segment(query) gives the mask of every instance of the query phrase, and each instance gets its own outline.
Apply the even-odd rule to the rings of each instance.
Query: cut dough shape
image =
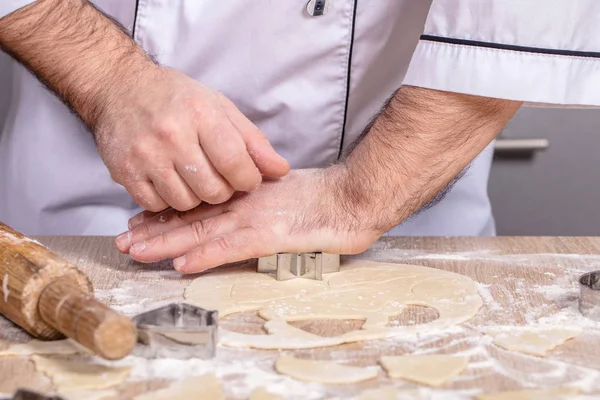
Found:
[[[431,386],[438,386],[450,380],[459,374],[466,368],[469,359],[466,357],[462,357],[446,355],[414,355],[410,356],[387,356],[381,357],[380,362],[390,378],[399,378],[414,382]]]
[[[5,356],[20,356],[36,354],[60,354],[65,355],[69,354],[84,353],[88,352],[83,347],[78,345],[73,341],[69,339],[64,340],[52,341],[43,341],[35,340],[22,344],[16,344],[12,345],[7,349],[0,352],[0,357]]]
[[[163,389],[136,396],[133,400],[185,400],[189,399],[204,400],[226,400],[219,382],[214,374],[207,374],[200,376],[191,377],[182,381],[173,383],[169,386]]]
[[[268,274],[257,273],[255,267],[243,266],[230,268],[205,275],[194,280],[185,291],[185,298],[191,303],[204,308],[218,310],[220,318],[233,313],[258,310],[260,316],[267,321],[264,326],[269,335],[252,335],[220,330],[220,343],[227,346],[272,349],[294,349],[331,346],[345,343],[430,332],[435,329],[441,329],[467,321],[477,313],[482,304],[475,282],[469,277],[446,271],[422,266],[371,262],[360,260],[343,260],[340,272],[325,275],[322,281],[306,279],[294,279],[286,281],[278,281]],[[323,337],[303,331],[288,324],[288,321],[312,319],[365,319],[362,329],[331,337]],[[440,314],[438,319],[421,325],[394,327],[387,327],[389,317],[401,314],[407,305],[419,305],[433,308]]]
[[[284,398],[278,395],[269,392],[263,387],[259,387],[261,388],[256,389],[253,393],[249,400],[284,400]]]
[[[566,400],[579,393],[579,390],[574,388],[556,388],[552,389],[532,390],[513,391],[501,392],[489,394],[481,394],[474,397],[478,400]]]
[[[361,393],[359,400],[425,400],[429,398],[429,396],[420,394],[419,390],[404,390],[393,388],[379,388],[367,390]]]
[[[275,362],[275,369],[281,374],[287,375],[296,379],[307,382],[313,382],[333,384],[348,384],[360,382],[375,378],[378,374],[378,370],[374,368],[349,366],[340,365],[333,361],[321,360],[311,360],[299,359],[292,356],[282,356]]]
[[[104,389],[122,383],[129,375],[131,367],[110,367],[102,365],[58,359],[54,359],[33,355],[32,359],[35,365],[36,371],[44,374],[51,379],[58,392],[67,392],[88,389]]]
[[[545,356],[547,352],[575,337],[581,333],[581,328],[548,326],[526,327],[496,327],[482,329],[486,334],[492,336],[495,344],[505,349],[541,357]]]

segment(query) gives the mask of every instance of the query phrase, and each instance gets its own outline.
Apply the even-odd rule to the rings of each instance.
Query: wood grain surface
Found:
[[[584,394],[600,393],[600,324],[581,317],[577,312],[578,276],[588,271],[600,269],[600,238],[573,237],[411,238],[385,237],[357,258],[384,262],[417,264],[451,271],[469,276],[477,282],[484,305],[476,316],[463,325],[441,333],[435,332],[410,339],[390,339],[348,344],[334,347],[294,351],[299,358],[332,359],[348,365],[374,366],[381,355],[424,354],[460,354],[470,356],[469,368],[457,378],[439,388],[437,393],[448,393],[444,398],[468,399],[478,393],[526,388],[579,387]],[[380,387],[419,388],[416,384],[388,379],[382,371],[376,380],[345,386],[301,383],[279,375],[273,369],[273,362],[281,352],[219,347],[217,359],[187,365],[184,361],[172,363],[173,368],[159,368],[158,361],[148,361],[145,369],[141,368],[138,360],[128,381],[117,387],[120,399],[129,399],[138,394],[166,386],[170,380],[179,378],[179,372],[190,374],[211,371],[219,378],[228,399],[247,399],[255,388],[265,386],[292,399],[349,398],[359,396],[363,390]],[[182,276],[172,269],[169,262],[142,265],[115,251],[112,237],[45,237],[37,239],[81,268],[93,282],[97,297],[128,316],[174,301],[182,301],[184,289],[197,276]],[[582,327],[583,334],[539,358],[501,349],[483,335],[481,327],[493,325],[525,325],[539,323]],[[28,357],[0,357],[0,393],[11,393],[19,386],[51,393],[53,388],[49,379],[37,373]],[[361,327],[362,321],[321,321],[295,321],[294,326],[328,337]],[[262,320],[253,313],[240,313],[221,319],[220,328],[263,335]],[[413,306],[389,321],[394,326],[423,323],[436,318],[435,310]],[[31,339],[25,333],[0,316],[0,351],[13,343],[22,343]]]

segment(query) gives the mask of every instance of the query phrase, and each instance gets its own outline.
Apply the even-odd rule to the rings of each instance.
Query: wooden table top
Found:
[[[469,356],[470,362],[466,372],[436,390],[447,394],[444,398],[470,399],[476,393],[509,390],[573,386],[581,388],[584,393],[600,393],[600,324],[585,319],[577,312],[578,276],[588,271],[600,269],[600,238],[580,237],[509,237],[407,238],[385,237],[357,258],[385,262],[417,264],[451,271],[469,276],[477,282],[484,305],[476,316],[462,325],[441,333],[434,332],[410,339],[390,339],[348,344],[333,347],[294,351],[299,358],[332,359],[349,365],[374,366],[381,355],[424,354],[459,354]],[[299,382],[276,373],[272,364],[280,353],[276,351],[219,347],[217,357],[210,361],[141,360],[135,357],[121,361],[119,365],[133,365],[133,371],[128,381],[117,387],[120,399],[129,399],[137,394],[164,387],[172,380],[212,372],[217,375],[229,399],[247,399],[255,388],[263,386],[290,399],[353,398],[364,390],[378,387],[417,388],[415,384],[389,379],[380,371],[379,379],[352,385],[326,385]],[[80,267],[94,283],[97,297],[125,314],[132,315],[170,302],[183,300],[183,291],[196,276],[183,276],[173,270],[168,262],[145,265],[134,262],[115,250],[112,237],[43,237],[38,240]],[[494,325],[525,325],[539,323],[582,327],[584,333],[541,358],[503,350],[485,339],[480,327]],[[11,393],[18,387],[26,387],[46,392],[52,392],[52,384],[48,378],[35,372],[33,364],[28,357],[0,357],[0,393]],[[313,333],[329,336],[360,328],[362,321],[301,321],[292,324]],[[220,327],[247,333],[262,334],[262,320],[253,313],[242,313],[226,317],[220,323]],[[31,338],[0,316],[0,350],[10,344],[25,342]],[[427,308],[411,307],[395,319],[395,323],[406,324],[410,321],[423,322],[436,318]]]

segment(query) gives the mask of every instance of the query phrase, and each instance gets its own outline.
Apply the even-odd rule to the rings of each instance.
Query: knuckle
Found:
[[[211,185],[204,187],[204,193],[203,200],[210,204],[219,204],[224,202],[228,200],[233,194],[233,189],[223,184],[218,185]]]
[[[201,202],[199,199],[191,199],[183,203],[183,208],[177,211],[184,212],[189,211],[197,207]]]
[[[134,160],[139,161],[147,159],[149,154],[149,150],[144,144],[140,143],[131,147],[128,154],[127,153],[127,158],[124,158],[122,164],[129,168],[133,168],[133,162],[129,160]]]
[[[143,240],[152,237],[153,234],[152,229],[149,224],[141,224],[141,225],[135,228],[132,233],[132,241],[135,240]]]
[[[162,211],[165,207],[162,201],[156,200],[152,201],[152,200],[148,201],[144,199],[143,202],[145,202],[145,204],[140,203],[141,206],[147,210],[153,212],[158,212]]]
[[[226,239],[222,237],[217,237],[219,238],[214,239],[214,243],[217,247],[224,255],[228,255],[231,249],[231,245],[230,244]]]
[[[236,172],[242,168],[244,164],[245,159],[243,153],[240,151],[232,151],[227,154],[219,158],[215,166],[219,172],[225,173],[227,174],[231,173]]]
[[[198,245],[202,244],[209,233],[206,224],[201,220],[196,220],[198,221],[193,221],[190,226],[192,232],[192,236],[196,245]]]
[[[177,143],[179,136],[179,128],[176,123],[168,120],[162,120],[154,124],[154,129],[155,133],[159,138],[162,142],[167,143],[172,145]]]

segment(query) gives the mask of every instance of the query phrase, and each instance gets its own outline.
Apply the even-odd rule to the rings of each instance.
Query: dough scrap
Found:
[[[387,356],[381,357],[380,362],[390,378],[399,378],[414,382],[431,386],[438,386],[450,380],[462,372],[466,367],[468,363],[468,357],[463,357],[447,355],[414,355],[410,356]]]
[[[88,389],[104,389],[122,383],[130,375],[131,367],[111,367],[90,363],[48,358],[36,355],[32,355],[32,359],[34,362],[36,371],[47,375],[52,381],[58,392],[65,392]]]
[[[376,389],[370,389],[365,391],[361,393],[359,400],[425,400],[429,398],[429,396],[420,394],[420,391],[416,390],[405,390],[393,388],[378,388]]]
[[[484,333],[493,337],[493,342],[497,345],[507,350],[520,352],[531,355],[543,357],[551,350],[571,339],[577,336],[582,332],[582,328],[552,326],[522,327],[516,327],[503,328],[487,328],[483,329]]]
[[[478,400],[566,400],[579,393],[579,390],[574,388],[555,388],[553,389],[531,390],[510,391],[487,394],[482,394],[474,396]]]
[[[264,387],[260,387],[254,391],[249,400],[284,400],[284,398],[278,395],[268,392]]]
[[[0,357],[7,356],[22,356],[36,354],[60,354],[64,355],[71,354],[84,353],[88,352],[86,349],[78,345],[73,341],[69,339],[64,340],[52,341],[45,341],[33,340],[23,344],[13,344],[7,349],[0,352]]]
[[[378,374],[378,370],[374,368],[340,365],[333,361],[321,360],[311,360],[299,359],[292,356],[282,356],[275,362],[275,369],[281,374],[287,375],[299,380],[307,382],[313,382],[333,384],[348,384],[360,382],[375,378]]]
[[[165,388],[136,396],[133,400],[186,400],[190,399],[205,400],[226,400],[221,388],[220,383],[214,374],[206,374],[204,375],[191,377],[179,382],[175,382]]]
[[[340,272],[325,275],[323,281],[304,279],[278,281],[268,274],[257,273],[255,267],[243,266],[230,268],[205,275],[194,280],[185,291],[185,298],[191,303],[207,309],[217,309],[221,318],[232,313],[247,311],[258,311],[260,316],[267,321],[264,326],[269,335],[250,335],[220,329],[220,344],[233,347],[250,347],[268,349],[295,349],[330,346],[346,343],[428,332],[435,329],[441,329],[467,321],[477,313],[482,304],[475,282],[469,277],[443,270],[413,265],[382,263],[359,260],[343,260]],[[324,337],[306,332],[287,323],[289,321],[312,319],[365,319],[362,329],[331,337]],[[408,304],[431,307],[437,310],[439,318],[428,323],[412,326],[386,327],[390,317],[401,314]]]

